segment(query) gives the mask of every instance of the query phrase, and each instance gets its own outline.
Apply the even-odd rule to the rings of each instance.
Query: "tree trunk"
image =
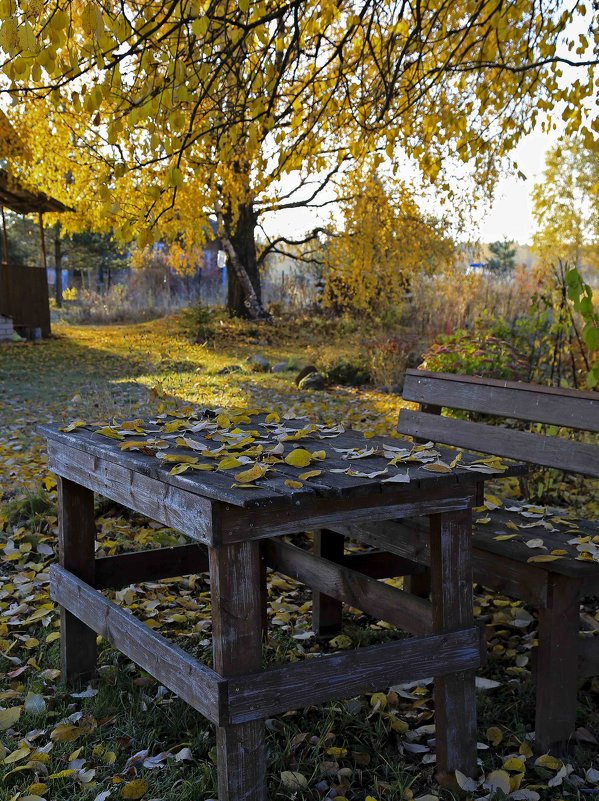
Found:
[[[239,206],[235,220],[230,211],[219,213],[219,233],[227,258],[227,309],[232,315],[248,319],[271,319],[262,306],[260,277],[257,263],[255,235],[256,217],[252,201]]]
[[[59,308],[62,307],[62,303],[63,299],[62,294],[62,245],[60,229],[60,224],[55,225],[54,249],[55,271],[55,295],[56,303]]]

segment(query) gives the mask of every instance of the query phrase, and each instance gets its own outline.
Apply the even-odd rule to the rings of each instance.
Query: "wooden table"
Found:
[[[330,428],[314,428],[306,438],[282,442],[285,455],[295,448],[326,451],[326,459],[311,464],[324,472],[300,483],[297,468],[278,462],[254,488],[232,487],[239,469],[207,472],[193,467],[180,474],[171,474],[174,463],[157,460],[153,444],[143,450],[122,450],[132,441],[161,443],[159,453],[182,454],[217,465],[216,456],[202,456],[198,448],[217,450],[220,440],[243,442],[234,453],[263,451],[253,458],[261,463],[277,458],[266,454],[283,439],[282,430],[305,427],[305,421],[266,423],[257,415],[226,421],[208,412],[187,418],[163,418],[138,426],[139,432],[117,427],[102,434],[82,427],[67,431],[46,425],[41,430],[48,440],[49,466],[59,477],[59,515],[60,565],[52,567],[51,595],[61,606],[61,653],[63,676],[67,682],[81,682],[95,674],[96,632],[216,725],[219,801],[266,801],[265,719],[292,709],[383,689],[394,683],[435,677],[437,776],[448,780],[456,769],[472,776],[476,767],[476,727],[474,670],[482,664],[481,631],[473,619],[471,555],[471,511],[483,476],[458,466],[448,472],[433,472],[415,461],[388,467],[389,454],[351,460],[341,450],[413,446],[405,440],[368,440],[351,430],[332,437]],[[262,644],[267,566],[300,580],[326,597],[349,603],[418,636],[263,670]],[[100,590],[210,570],[213,637],[213,668],[206,667],[102,595]],[[408,560],[385,558],[387,573],[376,553],[349,555],[334,553],[339,535],[328,535],[327,526],[421,515],[429,516],[432,584],[431,601],[375,580],[385,574],[408,575],[422,569]],[[193,544],[95,559],[94,491],[189,536]],[[317,529],[315,554],[281,540],[281,535]],[[330,471],[347,469],[367,473],[387,468],[388,472],[371,478]],[[408,465],[409,483],[385,482],[391,476],[406,471]],[[257,434],[248,445],[234,429]],[[182,451],[175,437],[189,440]]]

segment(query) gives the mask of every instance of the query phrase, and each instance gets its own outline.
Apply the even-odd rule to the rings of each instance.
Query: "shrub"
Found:
[[[509,326],[503,319],[487,318],[480,319],[472,330],[458,329],[455,333],[441,336],[425,353],[422,364],[423,368],[435,372],[444,372],[512,380],[528,380],[530,369],[530,360],[511,334]]]

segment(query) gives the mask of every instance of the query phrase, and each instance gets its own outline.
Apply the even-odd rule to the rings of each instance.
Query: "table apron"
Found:
[[[165,525],[170,527],[199,542],[211,545],[215,526],[213,502],[202,497],[123,467],[116,463],[64,445],[55,446],[50,439],[48,443],[49,468],[62,478],[66,478]]]

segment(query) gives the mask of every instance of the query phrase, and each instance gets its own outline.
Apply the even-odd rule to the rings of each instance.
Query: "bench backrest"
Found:
[[[444,407],[501,417],[599,433],[599,393],[553,388],[530,384],[414,370],[407,370],[402,398],[421,404],[421,412],[402,410],[399,417],[398,432],[416,437],[549,467],[599,477],[599,446],[569,440],[564,438],[520,431],[499,426],[441,417],[440,412]]]

